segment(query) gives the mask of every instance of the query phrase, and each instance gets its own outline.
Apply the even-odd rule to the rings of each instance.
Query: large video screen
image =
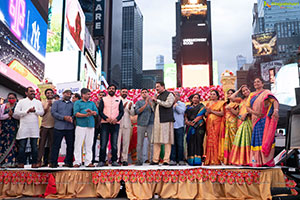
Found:
[[[209,69],[209,65],[201,65],[197,64],[199,65],[183,65],[182,70],[182,78],[183,76],[182,85],[184,87],[190,87],[209,86],[210,84],[210,78]]]
[[[182,17],[187,19],[190,20],[194,19],[198,19],[204,16],[206,16],[207,12],[207,0],[181,0],[181,13]]]
[[[0,44],[1,48],[0,55],[0,61],[16,71],[27,79],[42,81],[44,77],[44,63],[46,51],[47,24],[30,0],[17,0],[13,1],[9,0],[2,0],[0,4]]]
[[[211,49],[210,44],[209,29],[207,24],[205,23],[200,24],[195,22],[186,22],[182,24],[181,33],[182,31],[182,53],[183,63],[186,64],[208,64],[209,62],[209,57]]]
[[[79,0],[66,0],[65,11],[65,16],[64,35],[63,50],[79,50],[83,51],[84,49],[85,29],[85,16],[83,11],[78,1]]]
[[[267,33],[252,35],[252,42],[253,56],[255,57],[268,55],[272,55],[277,54],[277,37],[275,32],[269,32],[271,33]]]

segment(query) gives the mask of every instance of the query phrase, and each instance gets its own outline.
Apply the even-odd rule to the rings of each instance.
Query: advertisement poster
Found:
[[[63,1],[61,0],[50,0],[49,2],[48,15],[48,20],[47,39],[47,52],[54,52],[61,51],[61,45],[62,29],[62,25],[63,5]]]
[[[183,65],[182,69],[183,77],[182,86],[185,87],[191,87],[208,86],[210,85],[209,74],[209,65]]]
[[[177,67],[175,63],[170,63],[172,64],[165,64],[164,67],[164,77],[165,87],[168,88],[176,88],[177,84],[177,76],[176,69]]]
[[[66,0],[65,11],[65,19],[64,32],[64,36],[63,49],[66,50],[75,50],[77,49],[83,51],[84,49],[85,29],[85,16],[79,3],[78,0]]]
[[[194,17],[201,16],[205,16],[207,13],[207,0],[181,0],[181,13],[182,17],[189,19]]]
[[[82,87],[81,86],[81,82],[79,81],[74,82],[60,83],[59,83],[56,85],[57,93],[59,96],[62,96],[63,91],[66,89],[70,89],[72,92],[73,93],[79,93],[80,95],[80,91]]]
[[[94,65],[90,62],[88,57],[82,54],[81,59],[80,78],[81,84],[82,82],[82,87],[88,88],[88,89],[92,90],[99,89],[101,84],[98,80],[97,73],[97,68],[93,66]]]
[[[13,1],[7,0],[2,0],[0,6],[1,17],[0,26],[1,33],[0,36],[0,44],[1,48],[0,55],[0,61],[8,66],[23,76],[30,81],[35,80],[38,82],[43,80],[44,76],[44,65],[46,50],[47,24],[30,0],[17,0]]]
[[[273,61],[265,63],[262,63],[260,64],[261,68],[261,77],[262,77],[264,81],[269,82],[272,84],[276,83],[275,82],[275,77],[277,73],[283,65],[284,65],[282,60],[276,60],[278,61]]]
[[[277,54],[277,37],[275,32],[269,32],[271,33],[266,33],[254,35],[252,35],[252,42],[253,56],[255,57],[268,55],[272,55]]]

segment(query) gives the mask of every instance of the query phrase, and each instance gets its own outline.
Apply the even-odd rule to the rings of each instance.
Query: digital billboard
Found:
[[[209,86],[210,84],[210,78],[209,65],[183,65],[182,68],[182,87],[190,87]]]
[[[256,57],[261,56],[272,55],[277,54],[277,37],[275,32],[268,32],[270,33],[266,33],[260,34],[252,35],[252,42],[253,56]]]
[[[176,79],[177,81],[176,75],[177,75],[176,71],[177,71],[176,69],[177,67],[175,63],[170,63],[172,64],[165,64],[164,67],[164,81],[166,88],[176,88],[177,83]]]
[[[80,72],[80,80],[82,84],[82,87],[85,87],[91,90],[99,89],[100,87],[101,82],[99,82],[99,78],[96,76],[100,74],[98,72],[97,74],[97,69],[92,63],[88,56],[81,53],[81,57]]]
[[[30,0],[2,0],[0,6],[0,44],[1,48],[0,55],[0,61],[22,75],[27,74],[26,78],[31,77],[35,77],[38,81],[42,81],[44,77],[44,63],[46,51],[47,24]]]
[[[274,84],[275,82],[275,77],[276,75],[283,65],[284,65],[282,60],[278,60],[274,61],[263,63],[260,64],[261,68],[261,76],[265,82],[270,82],[268,83]]]
[[[54,52],[61,51],[62,34],[63,8],[63,1],[61,0],[50,0],[49,2],[48,15],[48,20],[47,39],[47,52]]]
[[[85,16],[79,3],[78,0],[66,0],[65,9],[65,16],[64,33],[63,50],[79,50],[83,51],[84,49],[85,29]]]
[[[181,14],[183,18],[190,19],[196,19],[200,17],[205,16],[207,13],[207,0],[181,0]]]
[[[183,64],[208,64],[209,62],[209,57],[211,49],[210,44],[209,29],[207,24],[205,23],[200,24],[196,22],[186,22],[182,24],[182,30],[181,28],[182,36],[182,56]]]

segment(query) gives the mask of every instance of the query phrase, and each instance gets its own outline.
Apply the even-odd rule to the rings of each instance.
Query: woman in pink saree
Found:
[[[263,82],[261,78],[255,78],[254,83],[254,87],[256,91],[251,93],[248,98],[247,103],[247,110],[251,115],[253,127],[252,137],[251,141],[250,162],[250,166],[256,167],[267,166],[271,167],[275,166],[274,160],[275,142],[275,133],[279,116],[278,114],[279,104],[277,100],[272,93],[268,90],[263,89]]]

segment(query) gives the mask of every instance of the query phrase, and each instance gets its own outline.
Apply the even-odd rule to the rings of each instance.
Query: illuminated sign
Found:
[[[38,85],[40,83],[39,79],[34,76],[29,70],[18,61],[17,60],[13,60],[12,62],[8,64],[9,67],[21,75],[28,80],[36,85]]]
[[[206,42],[207,40],[207,38],[189,38],[187,39],[183,39],[183,45],[194,45],[194,43],[201,42]]]
[[[104,20],[105,4],[105,0],[95,0],[94,7],[94,32],[93,36],[95,37],[99,37],[104,36]]]
[[[190,87],[209,86],[210,84],[209,65],[183,65],[182,70],[182,78],[183,76],[182,85],[184,87]]]
[[[272,55],[277,54],[277,37],[275,32],[269,32],[271,33],[266,33],[254,35],[252,37],[252,43],[253,55],[254,57],[268,55]]]
[[[205,16],[207,13],[207,0],[182,0],[181,3],[181,14],[182,16],[187,18],[188,19],[192,18],[193,16],[197,16],[201,15]]]
[[[7,25],[16,38],[22,42],[26,47],[32,49],[33,54],[40,59],[44,59],[42,58],[45,57],[46,51],[47,24],[41,16],[37,9],[35,7],[30,0],[1,0],[0,9],[1,14],[4,19],[0,20]]]

